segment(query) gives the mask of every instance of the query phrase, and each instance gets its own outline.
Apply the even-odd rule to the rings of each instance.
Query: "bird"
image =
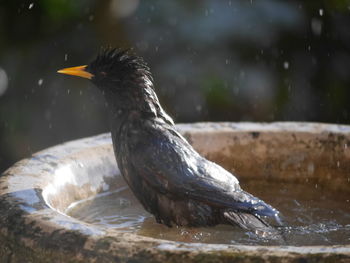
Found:
[[[124,179],[133,193],[145,209],[155,217],[156,222],[167,226],[208,227],[223,224],[237,226],[245,230],[254,231],[270,229],[275,227],[268,221],[273,220],[275,225],[281,225],[280,214],[275,208],[242,189],[237,178],[231,173],[219,165],[201,156],[177,130],[173,120],[162,108],[155,91],[153,78],[149,67],[142,57],[136,55],[128,49],[106,48],[100,52],[90,64],[82,66],[60,69],[58,73],[82,77],[90,80],[103,94],[110,114],[112,143],[117,164]]]

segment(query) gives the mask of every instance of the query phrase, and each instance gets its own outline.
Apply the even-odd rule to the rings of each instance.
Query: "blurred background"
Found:
[[[16,161],[44,148],[66,141],[110,131],[108,117],[102,95],[86,80],[57,74],[56,70],[64,67],[88,64],[102,47],[111,46],[126,48],[131,47],[149,63],[155,79],[155,86],[161,102],[168,113],[178,122],[215,121],[310,121],[349,124],[350,104],[350,0],[297,1],[265,0],[180,0],[174,1],[152,0],[41,0],[35,1],[13,0],[1,0],[0,5],[0,173]]]

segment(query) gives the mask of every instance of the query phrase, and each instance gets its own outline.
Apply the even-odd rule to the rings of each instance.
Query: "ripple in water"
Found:
[[[242,183],[242,188],[264,200],[280,210],[284,217],[285,226],[278,229],[284,239],[263,238],[254,233],[245,231],[233,226],[223,225],[205,228],[167,227],[156,223],[152,215],[146,212],[126,186],[114,191],[102,193],[94,197],[73,203],[67,210],[67,214],[80,220],[97,225],[116,229],[120,231],[136,233],[140,235],[163,239],[185,242],[194,242],[224,244],[269,245],[292,245],[296,246],[350,244],[350,210],[349,195],[345,193],[334,193],[310,184],[301,184],[254,181]]]

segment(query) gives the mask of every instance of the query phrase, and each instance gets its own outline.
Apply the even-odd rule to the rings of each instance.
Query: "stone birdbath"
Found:
[[[346,244],[314,245],[308,246],[282,245],[211,244],[198,242],[174,241],[146,236],[80,220],[66,214],[70,205],[81,200],[92,200],[101,193],[127,187],[120,174],[114,158],[110,135],[104,134],[96,136],[80,139],[49,148],[17,163],[3,173],[0,179],[0,262],[169,262],[350,262],[350,241]],[[178,129],[200,153],[235,173],[242,180],[256,179],[271,182],[313,183],[337,195],[341,193],[350,195],[350,126],[312,123],[196,123],[178,125]]]

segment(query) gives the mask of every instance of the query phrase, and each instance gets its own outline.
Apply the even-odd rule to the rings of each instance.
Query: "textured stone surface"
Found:
[[[89,197],[106,190],[116,188],[124,184],[115,163],[109,133],[70,142],[47,149],[17,163],[0,177],[0,262],[233,262],[311,262],[350,262],[350,245],[338,246],[293,247],[218,245],[180,243],[143,237],[85,223],[65,215],[64,211],[72,202]],[[267,180],[314,181],[323,186],[338,191],[350,191],[350,126],[301,123],[276,123],[268,124],[246,123],[199,123],[187,125],[178,125],[179,129],[189,140],[199,152],[237,174],[240,178],[260,176]]]

